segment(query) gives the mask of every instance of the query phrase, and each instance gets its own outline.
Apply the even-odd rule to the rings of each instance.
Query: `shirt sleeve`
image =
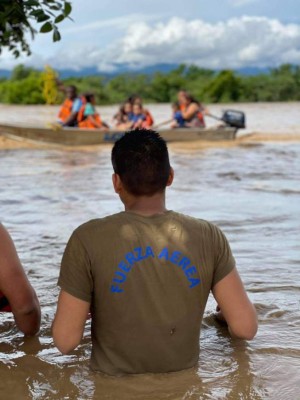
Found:
[[[233,256],[231,250],[230,246],[227,239],[223,233],[219,228],[215,226],[214,229],[214,244],[215,252],[216,256],[215,257],[214,272],[212,284],[212,288],[220,281],[228,275],[234,268],[236,264]]]
[[[90,303],[92,299],[93,286],[90,259],[85,248],[75,232],[74,232],[68,242],[62,259],[60,273],[58,281],[58,285],[63,290],[75,297]]]
[[[78,113],[82,105],[82,101],[78,98],[74,100],[72,107],[72,111],[74,114],[74,112]]]

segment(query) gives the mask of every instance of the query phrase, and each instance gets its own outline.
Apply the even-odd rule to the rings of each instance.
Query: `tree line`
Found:
[[[101,75],[67,78],[62,81],[64,85],[76,85],[80,93],[93,92],[99,105],[105,105],[121,103],[130,95],[134,93],[139,94],[145,102],[166,103],[174,101],[179,90],[184,89],[188,91],[196,98],[204,103],[214,103],[296,101],[300,101],[300,66],[286,64],[276,68],[271,69],[267,72],[252,76],[241,75],[231,70],[216,71],[200,68],[194,65],[182,65],[168,73],[157,72],[151,75],[130,73],[122,74],[109,78]],[[10,104],[60,104],[64,96],[58,88],[57,83],[58,74],[48,66],[44,72],[18,64],[13,70],[9,79],[0,78],[0,102]]]

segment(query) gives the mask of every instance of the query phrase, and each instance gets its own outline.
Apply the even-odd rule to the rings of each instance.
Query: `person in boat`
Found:
[[[182,116],[184,118],[186,127],[193,127],[204,128],[205,124],[204,115],[208,112],[206,108],[191,95],[187,91],[181,90],[178,94],[178,101],[180,105]]]
[[[141,129],[128,132],[114,144],[111,155],[114,172],[112,179],[115,191],[124,205],[125,211],[102,218],[94,219],[78,227],[70,237],[62,259],[58,283],[60,290],[56,314],[52,327],[54,343],[63,354],[68,354],[80,344],[84,332],[87,315],[91,309],[92,327],[91,335],[92,345],[91,366],[93,370],[112,375],[171,372],[193,367],[198,364],[200,329],[206,304],[211,290],[218,305],[217,318],[226,321],[230,334],[236,338],[250,340],[255,336],[257,329],[256,311],[248,298],[238,273],[229,244],[223,232],[215,225],[206,221],[168,210],[165,202],[166,190],[173,182],[174,172],[170,165],[167,145],[156,131]]]
[[[41,315],[39,302],[35,292],[29,282],[18,256],[12,239],[4,226],[0,224],[0,312],[12,312],[17,326],[24,334],[30,336],[34,335],[39,331]]]
[[[147,127],[152,127],[154,124],[154,119],[152,115],[149,110],[144,107],[143,106],[143,101],[141,97],[137,95],[133,95],[128,98],[128,100],[134,107],[134,104],[138,104],[143,108],[143,112],[146,118],[146,123]]]
[[[113,119],[117,128],[120,130],[125,130],[130,129],[130,128],[132,124],[131,122],[133,115],[132,107],[133,108],[131,101],[125,101],[120,107],[118,112],[114,115]]]
[[[182,115],[179,102],[174,102],[172,105],[173,114],[173,118],[171,122],[171,128],[182,128],[186,126],[185,123],[185,121]]]
[[[61,107],[58,116],[60,124],[65,127],[76,127],[78,124],[77,120],[78,114],[82,105],[82,99],[78,95],[76,86],[70,85],[65,88],[66,98]]]
[[[140,103],[134,103],[133,108],[133,112],[130,120],[131,124],[130,128],[132,129],[149,128],[146,115],[142,106]]]
[[[86,93],[86,94],[82,96],[82,105],[78,113],[77,117],[78,127],[85,129],[101,129],[108,130],[107,124],[103,122],[100,116],[97,112],[95,106],[96,103],[94,94],[90,93]]]

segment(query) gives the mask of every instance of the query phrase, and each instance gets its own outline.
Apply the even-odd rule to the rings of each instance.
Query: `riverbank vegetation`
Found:
[[[64,85],[76,85],[80,93],[91,92],[95,94],[97,103],[102,105],[120,103],[131,94],[136,93],[143,97],[146,102],[170,102],[174,100],[179,89],[186,89],[202,102],[209,103],[244,102],[300,101],[300,66],[287,65],[272,69],[268,72],[252,76],[241,75],[231,70],[215,71],[194,66],[182,65],[168,73],[158,72],[150,75],[130,73],[117,75],[112,77],[98,75],[81,77],[68,78],[63,80]],[[9,79],[0,78],[0,102],[11,104],[38,104],[53,103],[58,104],[62,101],[63,95],[56,87],[56,73],[52,70],[40,71],[20,65],[13,70]]]

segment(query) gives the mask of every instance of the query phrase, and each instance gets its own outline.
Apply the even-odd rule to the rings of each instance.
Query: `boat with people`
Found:
[[[113,143],[123,136],[125,132],[134,129],[153,129],[158,130],[163,138],[168,142],[211,141],[219,141],[234,140],[239,129],[245,128],[245,116],[243,112],[232,110],[226,110],[221,118],[211,115],[205,107],[186,91],[182,90],[177,94],[178,101],[172,105],[173,112],[171,119],[155,125],[153,117],[148,109],[144,107],[142,99],[139,95],[131,95],[120,107],[118,112],[113,119],[113,128],[103,121],[95,107],[96,101],[93,93],[88,93],[78,96],[76,86],[69,86],[65,88],[66,98],[61,107],[58,116],[58,121],[46,127],[0,124],[0,134],[15,140],[52,144],[64,146],[80,146],[99,145],[105,143]],[[209,116],[216,119],[221,123],[214,127],[206,127],[204,116]],[[169,128],[161,128],[168,124]]]
[[[66,146],[81,146],[98,145],[108,143],[113,143],[124,135],[124,131],[113,130],[89,129],[80,129],[72,127],[66,127],[59,129],[52,127],[43,127],[18,125],[0,124],[0,134],[11,139],[22,141],[33,142]],[[184,142],[201,140],[206,141],[234,140],[238,129],[230,126],[221,126],[213,128],[178,128],[162,129],[158,131],[167,142]]]

